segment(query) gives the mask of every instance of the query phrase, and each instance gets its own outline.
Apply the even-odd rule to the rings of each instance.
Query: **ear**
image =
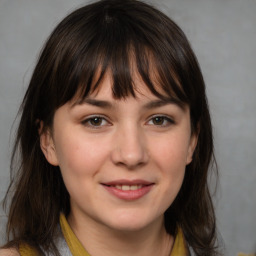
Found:
[[[198,137],[198,133],[193,133],[191,136],[188,150],[187,159],[186,163],[187,165],[191,163],[193,159],[193,154],[195,149],[197,145]]]
[[[49,129],[43,129],[43,124],[41,120],[40,125],[39,131],[40,139],[40,146],[43,153],[47,161],[51,164],[55,166],[58,166],[58,159],[57,159],[55,147],[51,132],[50,131]]]

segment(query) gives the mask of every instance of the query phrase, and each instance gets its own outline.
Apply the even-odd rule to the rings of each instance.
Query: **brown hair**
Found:
[[[217,255],[216,244],[215,215],[207,180],[210,164],[214,162],[212,129],[203,79],[199,65],[186,37],[179,27],[164,14],[148,4],[134,0],[103,0],[78,9],[66,17],[54,30],[47,41],[42,51],[32,77],[21,107],[21,118],[17,133],[16,141],[13,152],[12,165],[12,181],[5,198],[5,203],[8,195],[12,197],[7,228],[7,232],[9,239],[9,246],[25,242],[39,249],[52,250],[58,255],[53,239],[58,225],[60,212],[68,214],[70,210],[69,195],[63,182],[59,168],[49,164],[41,151],[38,130],[38,120],[43,121],[44,128],[51,127],[55,111],[61,106],[72,99],[79,91],[81,99],[85,97],[98,87],[107,69],[111,71],[113,78],[113,96],[118,99],[131,95],[135,97],[135,91],[131,71],[131,53],[133,63],[142,79],[154,95],[161,97],[166,97],[158,91],[159,85],[163,93],[190,107],[190,112],[192,131],[198,134],[198,144],[195,150],[192,163],[187,166],[183,185],[177,197],[165,214],[165,225],[168,233],[175,235],[177,225],[181,226],[188,244],[197,255]],[[157,78],[155,82],[150,71],[152,67]],[[100,74],[98,80],[94,81],[100,66]],[[19,156],[19,167],[15,168],[17,156]]]

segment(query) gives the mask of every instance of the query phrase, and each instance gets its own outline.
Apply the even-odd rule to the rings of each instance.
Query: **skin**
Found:
[[[60,107],[55,113],[52,131],[48,130],[41,135],[41,148],[48,162],[60,167],[64,182],[70,195],[71,212],[67,219],[76,236],[91,255],[105,256],[112,255],[170,255],[174,239],[166,233],[164,226],[164,213],[174,200],[180,190],[184,177],[186,165],[192,161],[192,157],[197,141],[196,135],[191,134],[191,128],[189,110],[188,105],[182,108],[176,104],[171,102],[158,104],[151,104],[160,100],[150,92],[140,79],[135,78],[135,84],[138,90],[136,98],[130,97],[120,100],[114,99],[112,95],[112,83],[110,75],[106,75],[99,90],[91,95],[83,103],[78,104],[73,100]],[[141,197],[131,200],[123,199],[109,192],[104,184],[122,179],[130,182],[137,180],[142,180],[151,184],[149,191]]]
[[[20,255],[18,251],[17,250],[13,248],[14,249],[0,249],[0,256],[18,256]]]

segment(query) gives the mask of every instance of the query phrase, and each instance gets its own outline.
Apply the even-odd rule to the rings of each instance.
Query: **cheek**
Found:
[[[189,136],[179,136],[171,137],[171,136],[166,139],[161,141],[157,140],[153,142],[155,147],[152,147],[151,155],[154,162],[157,166],[160,171],[161,169],[161,174],[163,178],[164,186],[164,193],[166,197],[168,207],[170,205],[178,193],[183,182],[186,167],[188,148],[188,139],[183,139]]]
[[[78,136],[78,133],[73,132],[67,139],[63,140],[58,140],[58,144],[56,150],[60,168],[65,185],[70,195],[72,201],[82,205],[84,200],[90,203],[90,192],[94,187],[95,182],[92,181],[97,180],[97,174],[100,172],[101,168],[105,161],[108,149],[102,145],[99,148],[97,140],[91,140],[88,138],[83,137],[83,133]]]
[[[174,170],[173,171],[177,170],[178,171],[182,168],[184,169],[186,165],[188,152],[189,148],[189,140],[188,136],[184,136],[180,135],[182,136],[171,136],[167,138],[165,138],[161,140],[156,139],[152,141],[151,152],[152,157],[155,159],[158,164],[162,166],[162,168],[166,169],[170,168]]]
[[[72,175],[76,175],[80,176],[90,174],[97,172],[100,166],[104,160],[107,156],[108,152],[107,143],[101,143],[99,147],[99,140],[97,139],[88,138],[80,134],[74,132],[66,133],[71,135],[64,139],[58,139],[59,143],[56,146],[56,150],[57,156],[62,173],[68,173]]]

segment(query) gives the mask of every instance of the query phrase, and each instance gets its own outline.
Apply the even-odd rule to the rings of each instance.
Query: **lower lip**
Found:
[[[143,186],[142,188],[135,190],[129,190],[123,191],[125,190],[117,189],[116,187],[112,186],[108,186],[104,185],[104,188],[113,195],[120,199],[132,201],[132,200],[136,200],[142,197],[148,193],[152,189],[153,185],[153,184],[151,185]]]

